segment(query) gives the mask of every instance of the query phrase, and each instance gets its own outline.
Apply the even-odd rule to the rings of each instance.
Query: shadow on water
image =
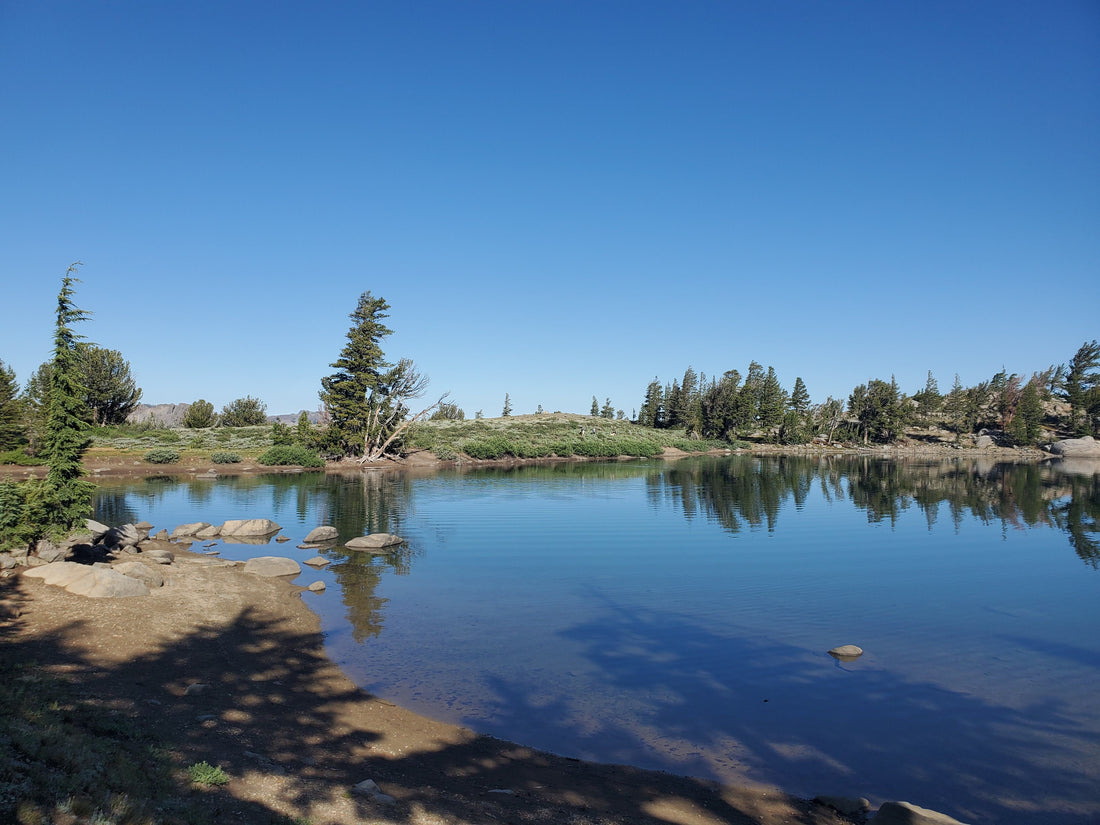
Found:
[[[1028,823],[1096,822],[1100,812],[1095,796],[1100,743],[1095,723],[1086,728],[1056,700],[1017,708],[1000,706],[929,683],[903,680],[887,670],[858,661],[842,665],[826,655],[730,635],[718,635],[690,619],[656,610],[635,610],[606,602],[596,618],[565,631],[612,691],[624,695],[642,692],[644,709],[627,722],[590,718],[578,704],[562,698],[550,701],[527,686],[493,676],[486,678],[495,698],[489,731],[534,730],[539,742],[560,742],[572,752],[700,777],[748,775],[803,795],[827,793],[910,800],[969,822]],[[1088,667],[1100,667],[1097,654],[1068,648],[1047,654],[1080,657]],[[816,717],[805,709],[810,695]]]

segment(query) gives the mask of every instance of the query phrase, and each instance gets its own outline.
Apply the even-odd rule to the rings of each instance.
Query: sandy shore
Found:
[[[360,691],[325,655],[318,618],[302,600],[310,596],[286,581],[259,578],[205,556],[180,551],[175,564],[165,568],[169,582],[146,597],[92,600],[13,572],[0,581],[0,596],[8,608],[0,623],[8,651],[77,680],[92,702],[125,714],[187,764],[203,760],[222,766],[233,779],[216,793],[225,796],[226,822],[267,823],[279,815],[314,825],[333,823],[513,823],[679,825],[811,823],[825,825],[848,822],[830,809],[768,788],[726,787],[714,783],[625,767],[592,764],[547,754],[422,717]],[[393,802],[348,792],[364,779],[372,779]]]

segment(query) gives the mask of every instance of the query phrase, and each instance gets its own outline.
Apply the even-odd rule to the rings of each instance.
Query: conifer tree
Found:
[[[81,345],[79,349],[82,382],[86,390],[85,402],[90,411],[93,424],[102,425],[122,424],[137,406],[142,394],[131,373],[130,364],[119,351],[101,348],[93,345]]]
[[[607,419],[613,419],[615,412],[614,408],[610,401],[610,398],[607,398],[604,405],[599,410],[600,417]]]
[[[802,377],[796,377],[795,383],[789,401],[789,409],[801,416],[808,411],[810,404],[810,397]]]
[[[182,424],[185,428],[194,429],[202,429],[212,427],[217,423],[217,417],[212,403],[200,398],[189,406],[182,420]]]
[[[22,443],[24,436],[24,429],[21,404],[18,397],[19,393],[15,372],[0,360],[0,452],[11,449]]]
[[[593,418],[599,416],[600,408],[596,396],[593,396],[591,405],[590,410],[590,414]]]
[[[322,444],[327,451],[338,456],[361,456],[360,462],[375,461],[387,455],[387,451],[403,434],[412,423],[429,414],[446,399],[446,393],[433,404],[410,417],[407,401],[422,396],[429,380],[420,373],[410,359],[402,358],[395,364],[386,361],[380,342],[393,332],[382,323],[387,316],[388,303],[367,291],[361,294],[355,311],[349,315],[353,323],[347,334],[347,342],[339,357],[332,365],[338,372],[322,379],[319,395],[330,422],[323,435]]]
[[[502,417],[510,417],[512,414],[512,408],[510,400],[510,395],[506,392],[502,413]]]
[[[1017,443],[1026,446],[1037,444],[1041,431],[1041,425],[1043,414],[1043,409],[1038,382],[1033,378],[1021,391],[1015,414],[1009,426],[1009,432]]]
[[[58,301],[45,431],[39,453],[49,467],[46,477],[28,496],[28,508],[35,535],[61,534],[76,526],[91,515],[93,486],[82,480],[84,473],[82,458],[91,442],[84,401],[85,389],[80,383],[79,335],[73,331],[72,325],[88,318],[90,313],[76,307],[73,301],[74,284],[80,282],[73,274],[81,264],[77,262],[69,267],[63,279]]]
[[[769,438],[783,421],[784,410],[787,405],[787,401],[785,393],[781,386],[774,368],[769,366],[761,386],[757,407],[757,420],[760,427]]]
[[[1095,427],[1094,418],[1100,417],[1100,411],[1096,397],[1100,392],[1100,372],[1096,372],[1100,364],[1100,344],[1094,339],[1091,343],[1087,342],[1082,345],[1075,354],[1065,375],[1063,396],[1070,404],[1070,427],[1076,435],[1088,435]]]

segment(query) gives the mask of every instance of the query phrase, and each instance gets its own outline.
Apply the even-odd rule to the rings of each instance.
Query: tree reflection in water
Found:
[[[1000,523],[1003,529],[1048,526],[1064,530],[1079,557],[1094,568],[1100,568],[1100,465],[1071,465],[1064,462],[1022,463],[965,460],[904,460],[864,456],[833,456],[818,458],[785,456],[772,458],[718,457],[686,460],[650,471],[646,479],[650,501],[676,502],[689,520],[703,514],[732,532],[765,526],[769,532],[776,530],[779,512],[789,499],[800,510],[814,484],[828,502],[848,500],[866,513],[868,521],[896,523],[902,512],[916,506],[924,515],[930,531],[945,506],[957,531],[967,518],[976,518],[986,525]]]

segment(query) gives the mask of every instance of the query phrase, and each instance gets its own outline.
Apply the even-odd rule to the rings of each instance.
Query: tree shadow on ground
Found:
[[[1100,814],[1095,792],[1100,776],[1100,721],[1053,701],[1012,708],[926,682],[907,680],[870,660],[846,664],[793,647],[713,632],[699,622],[648,607],[643,612],[607,603],[597,617],[568,631],[618,703],[631,706],[628,714],[593,718],[592,711],[562,700],[544,701],[545,692],[496,677],[488,682],[496,699],[490,731],[532,730],[532,741],[555,750],[559,740],[574,753],[614,754],[611,758],[705,778],[740,773],[805,794],[824,793],[908,800],[970,822],[1027,823],[1096,823]],[[1073,649],[1052,652],[1098,665],[1096,653]]]
[[[259,823],[481,823],[490,821],[536,823],[635,823],[639,825],[800,822],[822,825],[841,821],[829,810],[775,794],[757,794],[704,781],[627,768],[590,764],[542,753],[429,721],[366,695],[346,679],[324,654],[322,636],[254,603],[227,623],[197,627],[180,637],[128,656],[111,633],[111,622],[142,600],[85,601],[60,591],[50,597],[77,611],[96,613],[95,620],[58,620],[30,590],[41,586],[13,577],[0,583],[7,614],[0,617],[0,667],[32,662],[40,673],[60,679],[70,692],[58,712],[112,718],[127,736],[149,742],[147,771],[170,777],[157,793],[157,821]],[[222,767],[232,778],[223,788],[189,788],[182,769],[202,761]],[[370,777],[394,802],[349,794],[349,788]],[[10,812],[20,791],[31,787],[14,775],[2,778],[12,795],[2,801]],[[116,766],[107,763],[96,775],[106,783]],[[21,763],[28,770],[59,769],[42,764]],[[0,753],[18,744],[0,742]],[[56,798],[36,799],[47,808]]]

